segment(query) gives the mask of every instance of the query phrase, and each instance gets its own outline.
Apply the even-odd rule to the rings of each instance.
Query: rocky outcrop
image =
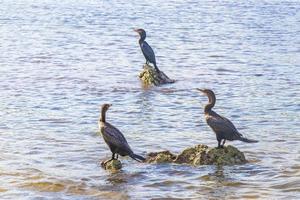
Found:
[[[157,72],[152,66],[146,64],[143,66],[143,70],[140,74],[139,77],[143,83],[144,85],[148,86],[153,85],[157,86],[163,84],[172,83],[176,82],[175,81],[169,78],[165,73],[161,71]]]
[[[188,164],[196,166],[201,165],[232,165],[243,164],[247,163],[244,153],[240,151],[236,148],[230,145],[223,148],[210,148],[206,145],[200,144],[193,147],[186,148],[178,155],[174,154],[169,151],[152,152],[147,154],[145,163],[153,163],[158,164],[165,163]],[[101,162],[101,166],[106,170],[112,171],[112,172],[120,170],[122,167],[122,163],[118,160],[111,160],[109,161],[105,161]]]
[[[230,165],[243,164],[247,162],[247,161],[243,153],[236,148],[230,145],[223,148],[210,148],[205,145],[200,144],[193,147],[190,147],[182,151],[180,154],[176,155],[168,151],[156,152],[147,154],[146,163],[174,163],[181,164],[202,165]]]
[[[173,154],[169,151],[162,151],[160,152],[155,152],[147,154],[147,157],[145,162],[150,163],[168,163],[173,162],[174,159],[176,159],[176,155]]]
[[[101,168],[102,166],[105,170],[116,171],[120,170],[122,167],[122,163],[118,160],[111,160],[109,161],[102,161],[101,164]]]

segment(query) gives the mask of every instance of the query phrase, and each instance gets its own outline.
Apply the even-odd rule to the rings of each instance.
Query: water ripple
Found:
[[[299,64],[299,1],[222,1],[208,0],[203,2],[195,1],[167,1],[155,0],[125,3],[119,0],[105,1],[56,1],[46,0],[37,2],[30,1],[1,1],[0,12],[0,91],[0,147],[0,195],[1,199],[191,199],[299,199],[299,163],[300,119]],[[216,111],[231,119],[243,134],[261,141],[255,145],[238,142],[228,142],[244,151],[249,161],[247,165],[218,168],[214,166],[148,165],[137,163],[127,158],[122,159],[124,167],[120,173],[111,174],[100,168],[99,162],[111,156],[108,149],[97,132],[100,104],[113,103],[106,118],[122,131],[135,151],[143,155],[148,152],[168,149],[177,153],[186,147],[201,143],[216,146],[215,134],[207,127],[203,117],[203,107],[208,99],[197,92],[194,88],[212,88],[217,94]],[[175,84],[152,88],[143,88],[138,79],[144,60],[138,45],[138,37],[132,30],[139,27],[146,28],[147,40],[155,50],[158,66],[172,78],[177,80]]]

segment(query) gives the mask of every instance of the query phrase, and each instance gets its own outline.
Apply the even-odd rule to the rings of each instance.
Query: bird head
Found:
[[[110,106],[111,108],[112,104],[104,104],[101,106],[101,110],[105,112],[109,109]]]
[[[212,90],[208,89],[202,89],[196,88],[196,89],[204,94],[209,97],[214,96],[215,96],[214,92]]]
[[[207,96],[209,101],[207,105],[204,108],[204,112],[206,113],[210,111],[212,111],[210,110],[214,107],[216,100],[216,99],[215,95],[213,91],[209,89],[201,89],[197,88],[197,90],[201,92]]]
[[[146,33],[144,29],[135,29],[133,30],[139,34],[141,38],[146,38]]]

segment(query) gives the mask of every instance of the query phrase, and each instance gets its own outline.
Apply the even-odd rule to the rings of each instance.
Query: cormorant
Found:
[[[116,159],[118,159],[118,155],[125,156],[129,156],[135,160],[140,162],[145,160],[145,158],[136,154],[132,151],[123,134],[115,127],[106,121],[106,112],[112,104],[103,104],[101,108],[101,116],[99,122],[99,128],[102,134],[104,140],[109,147],[112,153],[112,158],[106,162]],[[115,155],[116,153],[116,157],[115,159]]]
[[[140,37],[139,42],[140,47],[144,56],[146,60],[146,64],[150,63],[148,62],[153,63],[153,64],[157,72],[159,72],[160,71],[157,66],[156,63],[155,55],[153,50],[149,44],[145,41],[146,35],[146,33],[144,29],[134,29],[134,31],[138,33]]]
[[[213,91],[208,89],[196,89],[200,91],[203,93],[208,97],[209,101],[210,102],[206,105],[205,106],[204,110],[205,118],[207,123],[215,133],[218,143],[218,148],[223,148],[226,141],[227,140],[231,141],[236,140],[238,140],[249,143],[254,143],[259,141],[253,140],[251,140],[246,138],[240,133],[238,131],[232,122],[226,118],[218,114],[211,109],[215,106],[216,99],[215,95]],[[221,144],[222,141],[222,146]]]

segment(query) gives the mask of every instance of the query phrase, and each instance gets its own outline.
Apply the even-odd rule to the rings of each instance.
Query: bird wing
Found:
[[[131,151],[131,149],[125,137],[124,136],[117,128],[110,124],[106,122],[102,128],[101,132],[102,132],[103,137],[106,143],[109,143],[120,149]]]
[[[238,131],[232,122],[226,118],[215,113],[215,115],[211,115],[207,117],[206,118],[207,124],[212,128],[215,133],[220,134],[226,139],[230,140],[234,140],[239,138],[242,136]]]
[[[151,63],[155,63],[156,65],[156,61],[154,52],[150,45],[145,41],[141,43],[141,48],[143,53],[147,60],[151,62]]]

